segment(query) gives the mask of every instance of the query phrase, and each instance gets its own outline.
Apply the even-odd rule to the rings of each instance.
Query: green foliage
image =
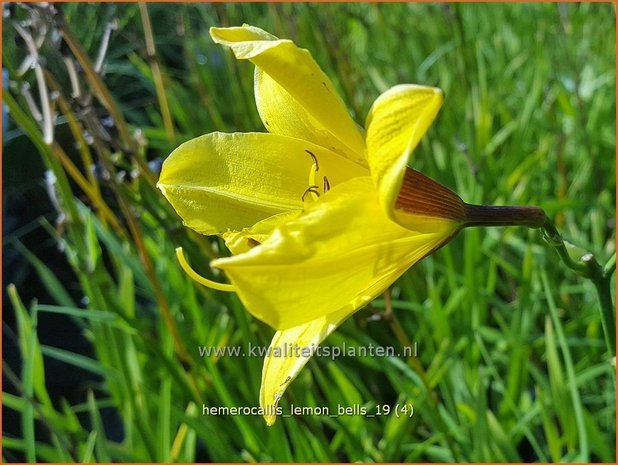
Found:
[[[46,264],[18,243],[19,236],[5,238],[5,247],[18,248],[55,301],[25,306],[14,287],[8,289],[16,317],[22,370],[10,379],[21,395],[3,394],[3,408],[20,412],[21,437],[2,437],[6,462],[18,452],[28,461],[196,461],[482,461],[615,461],[615,363],[605,345],[595,288],[565,268],[537,232],[516,228],[469,230],[405,274],[391,290],[394,315],[385,314],[384,297],[359,312],[325,341],[325,345],[418,347],[418,357],[313,359],[288,390],[281,406],[363,406],[373,413],[378,406],[414,405],[414,416],[308,416],[280,419],[269,429],[259,416],[202,416],[202,406],[257,406],[262,359],[254,357],[200,357],[198,346],[268,345],[273,331],[249,316],[236,297],[196,286],[178,267],[173,249],[181,245],[195,266],[208,275],[208,260],[221,252],[220,242],[189,232],[156,189],[146,161],[165,156],[181,142],[210,131],[263,131],[253,100],[252,65],[236,62],[228,51],[211,43],[207,27],[251,23],[307,48],[332,79],[360,125],[375,97],[394,84],[411,82],[442,87],[447,97],[442,112],[414,155],[413,166],[455,190],[467,203],[536,204],[550,212],[566,238],[606,262],[615,251],[615,10],[612,4],[364,4],[148,4],[156,57],[147,56],[144,11],[134,4],[65,4],[61,10],[79,45],[94,63],[109,21],[115,22],[102,73],[88,75],[88,65],[70,45],[65,53],[84,70],[78,78],[83,93],[95,89],[95,98],[86,104],[71,96],[70,78],[52,34],[64,26],[44,7],[16,7],[11,18],[3,20],[3,61],[15,83],[3,98],[21,132],[33,142],[56,179],[55,192],[65,219],[59,228],[41,222],[63,250],[77,282],[60,282]],[[21,90],[24,81],[36,88],[34,72],[16,75],[25,54],[11,23],[34,15],[50,28],[40,49],[48,87],[56,90],[57,141],[48,146]],[[79,404],[49,397],[43,360],[48,358],[81,368],[102,377]],[[74,319],[95,350],[93,358],[38,343],[37,314],[64,314]],[[121,443],[108,439],[101,410],[112,407],[119,413],[124,434]],[[111,115],[119,135],[98,133],[92,115]],[[92,159],[111,175],[101,179],[91,174]],[[87,298],[81,307],[70,296],[75,287]],[[15,157],[11,140],[5,147],[4,159]],[[50,433],[41,440],[36,425]]]

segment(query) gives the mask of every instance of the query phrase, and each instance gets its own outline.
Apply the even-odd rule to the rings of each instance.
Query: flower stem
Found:
[[[609,277],[604,277],[598,280],[593,280],[599,296],[602,318],[602,323],[605,335],[607,345],[612,356],[616,356],[616,346],[615,333],[616,335],[614,308],[611,297],[610,281]],[[598,267],[598,262],[594,264]]]
[[[615,253],[603,268],[592,254],[581,250],[576,259],[570,254],[566,244],[553,223],[547,216],[543,209],[535,206],[493,206],[465,204],[465,218],[463,227],[486,226],[526,226],[530,228],[541,228],[545,241],[554,248],[566,266],[580,275],[592,281],[597,292],[600,305],[601,319],[607,346],[612,356],[616,355],[615,326],[614,306],[611,295],[611,276],[616,268],[616,258]]]
[[[553,223],[548,217],[542,227],[544,237],[547,243],[555,248],[564,263],[571,269],[582,276],[592,281],[596,288],[599,299],[602,322],[604,332],[607,346],[612,356],[616,355],[615,325],[614,306],[612,301],[610,288],[611,276],[616,267],[615,254],[604,267],[599,264],[593,254],[589,253],[582,254],[577,261],[571,257],[563,240]]]
[[[532,228],[539,228],[544,224],[546,217],[544,210],[535,206],[497,206],[477,205],[465,204],[466,213],[465,218],[464,227],[483,226],[526,226]]]

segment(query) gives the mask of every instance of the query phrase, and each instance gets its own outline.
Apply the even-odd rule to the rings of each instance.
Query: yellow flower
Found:
[[[408,268],[443,245],[459,231],[466,220],[466,205],[451,191],[406,166],[410,155],[432,122],[444,99],[439,89],[414,85],[397,85],[379,96],[369,112],[364,130],[355,124],[332,84],[307,51],[255,27],[211,28],[210,33],[216,43],[230,47],[237,58],[250,60],[255,66],[255,97],[260,117],[269,133],[211,133],[182,144],[165,160],[158,186],[188,226],[206,235],[221,235],[234,256],[213,260],[211,266],[225,271],[231,283],[217,288],[236,291],[248,311],[277,330],[264,363],[260,399],[268,425],[275,422],[274,409],[285,390],[309,359],[308,353],[276,357],[275,347],[315,347],[347,318],[388,288]],[[180,254],[183,267],[189,267]]]

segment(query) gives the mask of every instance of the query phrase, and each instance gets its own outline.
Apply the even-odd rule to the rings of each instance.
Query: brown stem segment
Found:
[[[497,206],[475,205],[464,203],[459,196],[449,189],[430,178],[415,170],[408,168],[405,173],[400,192],[395,205],[395,210],[407,213],[448,219],[458,222],[464,227],[482,226],[524,226],[532,228],[540,228],[545,224],[546,215],[543,209],[535,206]]]
[[[480,226],[484,227],[493,226],[524,226],[532,228],[539,228],[543,226],[546,220],[546,215],[543,209],[535,206],[498,206],[476,205],[466,204],[466,217],[463,227],[475,227]]]

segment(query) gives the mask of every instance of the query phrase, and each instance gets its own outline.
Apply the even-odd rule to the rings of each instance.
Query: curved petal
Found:
[[[229,230],[241,230],[269,217],[286,211],[303,209],[302,196],[308,185],[308,175],[314,162],[307,149],[319,160],[320,172],[327,176],[332,185],[366,173],[364,169],[332,152],[311,143],[288,137],[262,133],[212,133],[191,140],[178,147],[164,162],[158,186],[188,227],[204,234],[219,234]]]
[[[210,28],[210,34],[215,42],[230,47],[237,59],[248,59],[256,66],[255,89],[257,107],[265,126],[270,132],[311,141],[338,153],[366,167],[364,138],[349,114],[344,103],[337,94],[331,82],[307,50],[299,48],[290,40],[281,40],[258,28],[251,26],[226,28]]]
[[[379,204],[371,178],[367,176],[352,179],[333,188],[296,218],[280,225],[264,243],[241,255],[214,260],[210,265],[225,270],[248,311],[261,320],[278,329],[290,328],[341,310],[349,314],[367,303],[391,284],[411,265],[425,256],[454,234],[459,226],[448,220],[432,222],[436,230],[410,231],[391,221]]]
[[[409,157],[435,118],[443,102],[443,94],[441,89],[414,85],[398,85],[381,94],[373,104],[366,121],[368,158],[371,174],[377,189],[380,201],[389,216],[393,218],[393,208],[400,190]]]
[[[225,241],[226,246],[234,256],[247,252],[254,247],[259,245],[268,239],[268,238],[277,227],[288,221],[299,216],[302,212],[299,210],[291,210],[265,219],[257,223],[249,228],[245,228],[240,231],[229,231],[222,234],[222,237]]]
[[[264,417],[268,426],[274,424],[276,417],[274,413],[280,399],[287,388],[310,359],[317,346],[331,333],[349,317],[350,313],[346,310],[332,313],[304,324],[276,332],[273,338],[264,361],[260,394],[260,404],[265,412]]]

